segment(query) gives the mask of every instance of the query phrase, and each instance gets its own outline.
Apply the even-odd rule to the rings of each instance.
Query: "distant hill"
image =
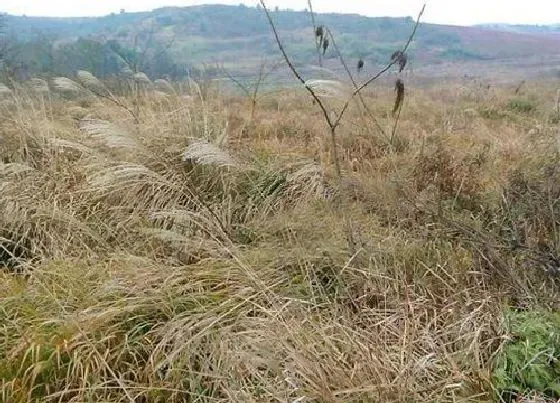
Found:
[[[560,33],[560,23],[556,24],[546,25],[530,25],[508,24],[481,24],[474,26],[476,27],[501,31],[506,31],[522,33]]]
[[[132,60],[149,73],[178,74],[206,63],[210,64],[223,63],[234,71],[255,67],[264,56],[270,59],[278,56],[278,51],[263,11],[259,7],[208,5],[179,8],[171,7],[156,9],[150,12],[113,14],[94,18],[54,18],[5,16],[6,31],[19,45],[19,57],[29,70],[45,72],[51,70],[64,73],[64,69],[88,68],[101,75],[111,74],[122,59]],[[410,59],[424,65],[467,62],[521,59],[540,57],[549,61],[560,60],[560,27],[538,28],[494,25],[490,26],[462,27],[422,23],[410,51]],[[318,23],[326,25],[335,33],[338,45],[349,60],[365,59],[367,66],[375,66],[387,61],[390,55],[406,41],[414,24],[413,18],[375,18],[345,14],[320,14],[316,16]],[[297,63],[308,64],[315,60],[310,15],[304,11],[276,10],[273,15],[287,49]],[[154,61],[149,67],[145,55],[150,54],[166,60]],[[337,58],[332,51],[327,54],[327,60]],[[103,66],[96,62],[99,58],[103,60]],[[164,57],[161,51],[169,47]],[[44,67],[52,61],[52,67]]]

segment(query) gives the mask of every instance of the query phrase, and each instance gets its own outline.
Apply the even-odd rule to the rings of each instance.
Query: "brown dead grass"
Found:
[[[211,93],[203,99],[145,94],[137,127],[126,112],[100,100],[63,100],[54,93],[46,102],[22,90],[2,103],[0,158],[0,237],[19,242],[24,249],[19,275],[8,269],[1,272],[0,305],[0,400],[8,402],[41,401],[232,401],[247,402],[492,401],[492,360],[508,337],[501,318],[507,307],[558,307],[558,287],[530,257],[558,251],[558,214],[552,169],[557,163],[555,129],[547,119],[553,92],[537,82],[529,90],[538,109],[529,115],[511,114],[506,107],[510,89],[451,88],[409,89],[399,130],[397,152],[393,152],[371,123],[356,111],[344,122],[339,140],[345,179],[341,190],[333,179],[331,153],[319,113],[304,95],[291,92],[263,100],[253,123],[244,104]],[[193,138],[214,142],[237,161],[236,167],[219,167],[180,160]],[[78,118],[102,119],[121,128],[92,138],[79,130]],[[392,128],[390,88],[370,99],[383,127]],[[350,216],[359,252],[350,257],[343,228],[345,216]],[[513,236],[527,248],[512,248]],[[350,195],[350,203],[339,197],[340,191]]]

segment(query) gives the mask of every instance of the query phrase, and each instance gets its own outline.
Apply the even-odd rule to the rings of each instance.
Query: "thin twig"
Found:
[[[308,0],[309,11],[311,16],[313,28],[313,36],[315,41],[317,53],[318,54],[319,66],[323,68],[323,62],[321,50],[321,44],[317,40],[316,31],[317,33],[317,27],[315,19],[315,15],[313,10],[312,1]]]
[[[325,105],[313,89],[308,86],[305,80],[295,67],[287,53],[277,31],[276,27],[264,0],[259,0],[264,10],[276,40],[278,47],[281,52],[286,63],[294,75],[304,86],[322,110],[325,120],[329,127],[331,140],[334,163],[339,182],[339,186],[342,187],[343,179],[341,167],[338,155],[336,136],[336,131],[341,122],[343,117],[349,106],[356,96],[359,96],[365,106],[365,104],[360,92],[390,69],[393,65],[399,61],[398,58],[393,58],[388,65],[361,85],[357,85],[350,70],[346,64],[341,53],[337,50],[340,59],[348,75],[354,86],[354,91],[344,104],[339,114],[333,119],[330,114]],[[351,220],[347,213],[343,210],[349,249],[353,254],[355,250],[355,245],[352,224]],[[410,45],[415,35],[425,8],[425,3],[419,14],[413,30],[401,53],[404,54]],[[315,32],[314,37],[317,43],[315,21],[312,9],[311,0],[308,0]],[[334,45],[334,38],[330,30],[328,34]]]
[[[355,91],[358,87],[359,88],[357,83],[343,56],[341,52],[336,44],[335,38],[331,30],[327,27],[327,31],[331,41],[331,45],[335,51],[338,56],[340,61],[353,85]],[[360,101],[364,109],[369,115],[372,120],[384,137],[387,137],[385,131],[381,126],[370,109],[365,101],[361,92],[357,94]]]
[[[87,88],[89,91],[98,97],[104,99],[108,100],[112,102],[116,105],[128,112],[133,118],[136,124],[140,123],[139,122],[139,118],[137,114],[131,109],[116,98],[111,91],[107,89],[107,94],[100,93],[100,92],[92,88]]]
[[[346,102],[338,116],[337,120],[335,122],[335,126],[339,125],[353,98],[370,85],[370,84],[378,79],[393,66],[399,61],[395,58],[376,74],[366,81],[364,83],[354,90],[353,94],[350,97]],[[404,53],[407,51],[417,31],[422,16],[425,10],[426,4],[424,4],[419,14],[417,19],[413,30],[401,52]]]
[[[253,120],[257,103],[259,96],[259,91],[263,82],[267,79],[269,75],[273,73],[279,66],[281,62],[276,63],[267,71],[265,71],[266,65],[266,60],[263,60],[261,63],[257,80],[253,84],[252,91],[249,85],[245,84],[233,76],[221,65],[221,71],[225,74],[227,78],[240,88],[245,94],[251,103],[251,120]]]
[[[222,72],[226,75],[226,77],[236,85],[245,93],[247,97],[251,97],[251,93],[245,84],[238,80],[233,76],[222,66],[221,68]]]
[[[391,136],[389,141],[389,145],[391,149],[391,151],[394,151],[394,141],[396,136],[396,132],[399,124],[403,105],[401,104],[398,109],[398,112],[392,129]]]
[[[283,56],[286,63],[292,72],[295,76],[304,86],[314,99],[321,109],[323,113],[325,119],[330,127],[332,127],[333,123],[329,113],[321,99],[317,96],[313,90],[307,86],[306,82],[299,72],[297,70],[293,64],[291,60],[287,54],[283,45],[281,41],[275,25],[273,21],[269,11],[266,5],[264,0],[259,0],[261,5],[264,10],[276,40],[278,46]]]

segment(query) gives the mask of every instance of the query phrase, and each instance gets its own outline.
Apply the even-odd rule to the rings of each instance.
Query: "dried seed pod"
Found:
[[[403,71],[407,64],[408,59],[407,55],[403,52],[401,51],[397,51],[392,54],[391,59],[392,62],[395,62],[399,64],[399,72]]]
[[[315,32],[316,37],[321,37],[321,39],[324,35],[324,31],[323,26],[317,26]]]
[[[357,69],[359,73],[363,68],[364,66],[364,61],[361,59],[360,58],[357,65]]]
[[[399,78],[396,82],[395,86],[395,90],[397,93],[396,99],[395,100],[395,104],[392,113],[394,117],[397,112],[402,106],[404,100],[405,94],[405,87],[404,82],[400,79]]]
[[[324,56],[329,46],[329,39],[327,38],[326,37],[323,41],[323,54]]]

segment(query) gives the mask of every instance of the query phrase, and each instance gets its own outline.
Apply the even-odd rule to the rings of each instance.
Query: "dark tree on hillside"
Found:
[[[0,15],[0,65],[2,64],[5,58],[5,55],[7,47],[7,42],[5,32],[5,17],[4,15]]]

